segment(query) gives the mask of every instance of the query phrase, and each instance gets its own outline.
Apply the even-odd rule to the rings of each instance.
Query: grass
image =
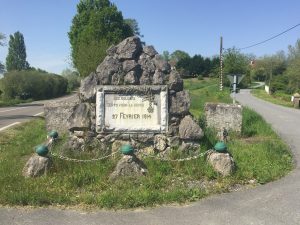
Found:
[[[281,92],[277,92],[271,95],[267,94],[264,90],[260,89],[256,89],[251,91],[251,93],[256,97],[272,103],[283,106],[289,107],[293,107],[293,105],[291,101],[290,102],[291,96],[289,95]]]
[[[240,136],[232,134],[228,147],[237,164],[237,170],[233,175],[225,178],[214,172],[203,157],[196,160],[184,162],[163,162],[154,160],[150,158],[144,159],[149,171],[148,175],[143,177],[121,179],[114,182],[108,179],[109,175],[117,164],[118,158],[91,163],[75,163],[53,158],[53,167],[48,175],[33,179],[25,179],[22,175],[22,169],[26,162],[33,152],[33,147],[45,141],[45,124],[43,119],[36,119],[23,125],[2,132],[0,138],[0,205],[31,205],[35,206],[56,205],[121,209],[122,208],[151,207],[159,204],[182,203],[198,200],[210,194],[226,192],[233,186],[237,184],[246,184],[251,180],[255,179],[262,184],[278,178],[288,173],[292,168],[292,158],[287,147],[258,114],[246,108],[243,112],[243,130]],[[192,96],[192,103],[191,107],[197,116],[202,115],[203,105],[206,100],[211,101],[223,100],[227,102],[230,101],[226,91],[222,94],[218,94],[216,80],[193,81],[185,81],[185,87],[188,87]],[[212,147],[215,142],[214,132],[206,128],[206,135],[202,143],[202,152]],[[202,97],[197,95],[201,95],[206,92],[210,92]],[[95,156],[91,153],[90,158]]]

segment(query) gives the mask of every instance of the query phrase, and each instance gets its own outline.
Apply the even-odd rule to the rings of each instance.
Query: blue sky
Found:
[[[138,21],[141,32],[144,36],[143,41],[150,45],[154,45],[157,51],[161,53],[165,50],[172,52],[178,49],[186,51],[191,55],[198,54],[209,56],[217,55],[219,51],[219,39],[222,34],[224,41],[224,47],[228,48],[233,46],[242,47],[261,41],[286,29],[300,23],[300,0],[253,0],[249,1],[237,0],[204,0],[112,0],[123,13],[124,18],[134,18]],[[24,35],[27,52],[27,60],[32,66],[37,67],[60,74],[64,68],[70,67],[70,46],[67,34],[73,17],[76,13],[76,6],[79,0],[0,0],[0,32],[6,34],[8,43],[10,34],[19,31]],[[287,50],[288,45],[293,45],[300,36],[300,26],[286,34],[264,44],[244,51],[244,53],[252,53],[258,56],[275,53],[280,50]],[[7,54],[7,47],[0,47],[0,61],[4,62]]]

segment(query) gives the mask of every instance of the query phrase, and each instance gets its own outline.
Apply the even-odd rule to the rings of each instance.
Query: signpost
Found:
[[[233,103],[234,105],[236,101],[236,97],[235,95],[237,92],[237,86],[242,80],[245,76],[246,75],[238,74],[229,74],[231,75],[227,75],[227,76],[230,81],[232,86],[233,98]]]

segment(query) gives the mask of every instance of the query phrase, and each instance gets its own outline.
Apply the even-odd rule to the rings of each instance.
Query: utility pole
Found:
[[[220,40],[220,88],[219,86],[221,92],[222,90],[223,92],[223,39],[221,35]]]

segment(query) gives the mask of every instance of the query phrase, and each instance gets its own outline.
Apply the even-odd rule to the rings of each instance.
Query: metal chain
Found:
[[[111,157],[116,154],[119,152],[114,152],[110,154],[99,158],[91,159],[87,159],[85,160],[81,159],[77,159],[71,158],[61,155],[55,153],[51,151],[53,145],[55,141],[54,139],[50,139],[50,140],[48,144],[49,151],[52,156],[57,157],[60,159],[68,161],[76,162],[81,163],[93,162],[98,161]],[[205,155],[210,151],[208,149],[208,151],[201,153],[198,155],[185,158],[176,159],[172,159],[162,158],[157,156],[145,154],[146,153],[142,153],[142,157],[144,158],[149,157],[147,158],[152,158],[156,160],[174,162],[180,162],[193,160],[204,156]]]
[[[82,160],[84,159],[79,159],[71,158],[61,155],[57,154],[53,152],[52,151],[52,146],[54,145],[55,141],[55,139],[51,138],[48,143],[48,146],[50,154],[53,156],[63,160],[75,162],[81,163],[92,162],[99,161],[110,157],[116,154],[118,152],[114,152],[110,154],[99,158],[90,159]]]

